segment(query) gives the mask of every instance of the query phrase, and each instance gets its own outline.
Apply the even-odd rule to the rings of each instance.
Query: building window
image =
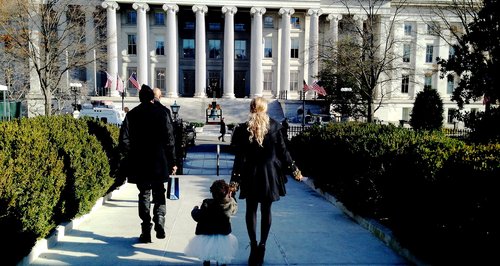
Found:
[[[246,59],[246,41],[244,40],[235,40],[235,59]]]
[[[271,37],[269,37],[264,39],[264,57],[267,58],[272,58],[272,41],[273,41]]]
[[[183,39],[182,45],[183,53],[183,58],[195,58],[195,40],[193,39]]]
[[[424,81],[424,88],[432,88],[432,75],[428,74],[426,76],[425,74]]]
[[[208,25],[210,27],[208,27],[210,31],[220,31],[221,29],[221,23],[215,22],[212,22],[208,23]]]
[[[455,48],[452,46],[449,47],[448,60],[452,59],[455,55]]]
[[[403,107],[402,110],[402,120],[408,121],[410,120],[411,108],[407,107]]]
[[[156,36],[156,55],[165,55],[164,38],[163,36]]]
[[[159,90],[165,91],[166,89],[166,77],[165,72],[166,74],[166,69],[164,68],[156,68],[155,71],[156,75],[155,76],[156,81],[155,83],[157,88],[161,89]]]
[[[430,35],[439,35],[440,31],[440,29],[439,25],[435,24],[427,24],[427,34]]]
[[[165,25],[165,13],[160,11],[158,11],[154,13],[154,19],[155,21],[154,20],[155,25]]]
[[[453,124],[455,121],[456,116],[457,112],[457,109],[453,108],[449,108],[448,110],[447,119],[447,123],[449,124]]]
[[[433,45],[429,45],[429,43],[426,47],[426,57],[425,62],[428,63],[432,63],[433,61]]]
[[[264,16],[264,28],[273,28],[274,26],[274,18],[271,16]]]
[[[299,17],[293,16],[290,18],[291,24],[291,28],[294,29],[300,29],[300,21]]]
[[[293,71],[291,72],[290,73],[290,91],[298,91],[299,87],[299,72]]]
[[[447,80],[447,94],[451,94],[453,93],[455,84],[454,83],[454,76],[452,75],[448,75]]]
[[[412,34],[412,24],[410,23],[404,23],[404,35],[409,36],[413,35]]]
[[[130,10],[126,12],[126,24],[132,25],[136,25],[137,23],[137,15],[136,11],[134,11]]]
[[[411,51],[411,47],[410,44],[404,44],[403,47],[403,62],[410,62]]]
[[[272,71],[264,71],[263,84],[263,90],[266,91],[272,91]]]
[[[127,51],[129,55],[136,55],[137,53],[137,48],[136,35],[134,34],[129,34],[128,36],[128,40]]]
[[[234,28],[235,31],[238,32],[242,32],[246,31],[246,24],[244,23],[235,23]]]
[[[191,21],[186,21],[184,25],[184,29],[189,30],[194,30],[195,28],[195,22]]]
[[[402,76],[401,91],[401,93],[408,93],[409,85],[409,75],[406,74]]]
[[[290,57],[293,58],[299,58],[299,39],[297,38],[292,38],[291,41],[291,52]]]
[[[220,58],[221,52],[221,40],[210,40],[208,41],[209,51],[209,58],[213,59],[217,59]]]

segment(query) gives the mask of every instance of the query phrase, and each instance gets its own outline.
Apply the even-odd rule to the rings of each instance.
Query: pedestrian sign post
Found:
[[[3,95],[3,110],[2,119],[3,121],[6,116],[7,111],[6,108],[6,96],[7,86],[4,85],[0,85],[0,91],[2,91]]]

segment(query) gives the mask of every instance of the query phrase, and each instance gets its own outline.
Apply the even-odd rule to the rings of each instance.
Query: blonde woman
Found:
[[[281,124],[268,116],[267,111],[267,101],[260,96],[252,100],[250,104],[250,112],[248,121],[239,125],[235,128],[231,143],[235,156],[231,181],[239,183],[239,199],[246,199],[246,212],[245,217],[251,250],[248,261],[248,265],[261,265],[264,259],[265,247],[272,221],[271,210],[272,203],[286,194],[285,184],[287,180],[285,174],[292,174],[296,180],[302,180],[302,176],[299,170],[295,165],[286,147]],[[260,241],[257,245],[256,229],[257,210],[259,203],[261,212],[261,226]]]

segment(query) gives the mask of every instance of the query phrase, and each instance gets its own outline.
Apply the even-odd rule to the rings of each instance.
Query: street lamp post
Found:
[[[176,101],[173,102],[175,103],[170,106],[172,111],[172,113],[174,116],[174,121],[177,121],[177,117],[179,110],[181,106],[176,103]]]
[[[74,96],[74,110],[75,112],[78,108],[77,107],[77,96],[79,91],[82,86],[82,84],[80,83],[70,83],[70,87],[72,92],[73,92]]]

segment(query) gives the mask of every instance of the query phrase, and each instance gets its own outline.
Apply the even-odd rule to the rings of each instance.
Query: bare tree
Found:
[[[422,20],[427,22],[427,23],[431,28],[434,35],[438,36],[449,45],[452,45],[459,41],[463,35],[469,33],[469,24],[477,18],[479,10],[482,8],[483,4],[482,0],[450,0],[443,4],[435,5],[430,8],[430,13],[422,14]]]
[[[0,23],[0,31],[9,38],[9,49],[6,50],[21,68],[16,67],[16,72],[23,71],[23,76],[27,78],[26,83],[30,85],[30,94],[41,94],[43,98],[45,115],[50,115],[61,109],[61,104],[66,104],[73,94],[69,88],[69,82],[85,80],[81,77],[85,71],[85,67],[97,59],[88,55],[97,49],[99,55],[105,55],[102,52],[105,42],[103,31],[105,27],[106,17],[102,9],[96,8],[101,1],[93,0],[82,1],[62,0],[4,0],[0,8],[6,16],[2,16]],[[97,38],[92,38],[93,34]]]
[[[350,100],[352,105],[358,105],[358,108],[350,108],[359,113],[353,116],[360,115],[366,117],[368,122],[372,122],[374,115],[391,92],[391,82],[400,78],[396,73],[400,66],[402,56],[398,49],[398,41],[394,37],[395,26],[398,18],[405,5],[406,1],[392,2],[389,8],[386,1],[380,0],[370,0],[366,1],[358,0],[351,1],[345,0],[339,2],[348,13],[342,17],[342,23],[339,27],[339,40],[327,41],[319,57],[324,67],[320,75],[336,76],[332,84],[325,84],[326,89],[330,88],[330,98],[333,106],[337,105],[338,109],[343,109],[342,103],[336,102],[335,97],[347,98],[342,96],[341,88],[346,86],[352,89]]]

